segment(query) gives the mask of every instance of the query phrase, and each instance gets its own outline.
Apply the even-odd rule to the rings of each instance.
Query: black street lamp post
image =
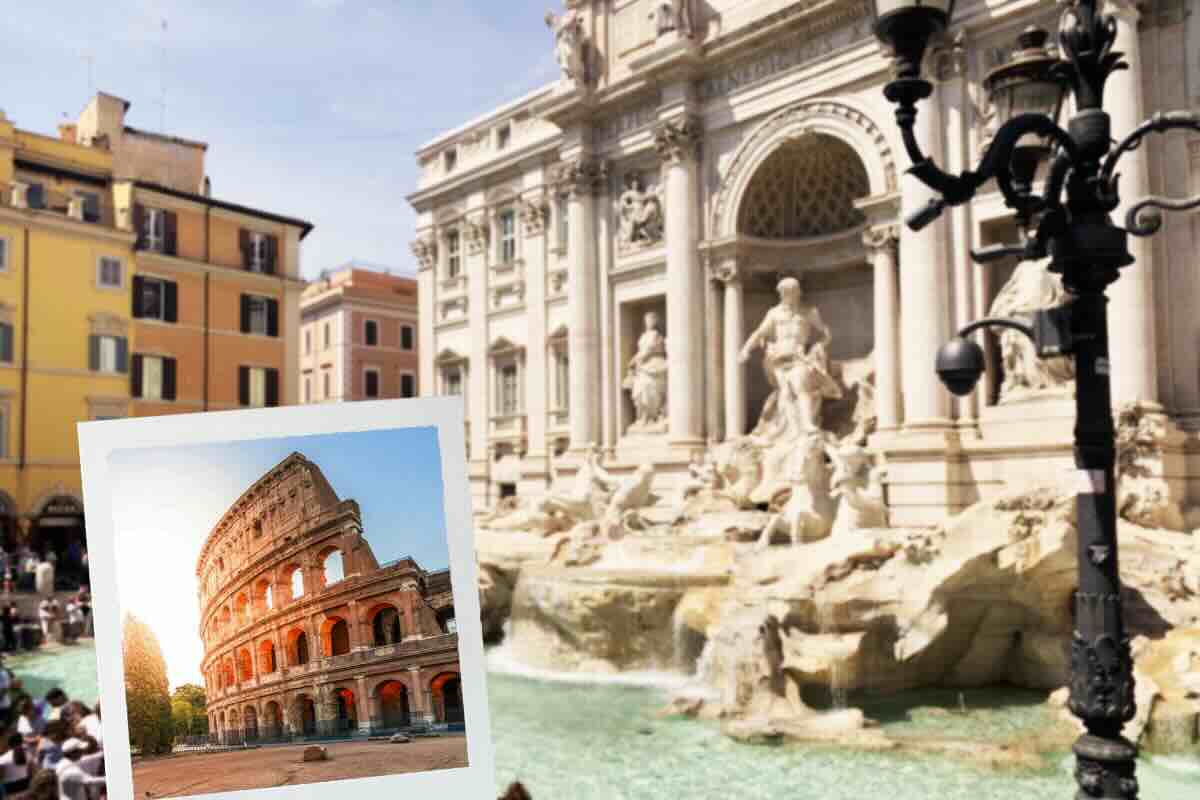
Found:
[[[1161,217],[1152,208],[1179,210],[1200,207],[1200,197],[1181,200],[1148,197],[1129,209],[1123,230],[1108,218],[1119,203],[1115,163],[1150,134],[1176,129],[1200,130],[1200,115],[1178,112],[1154,115],[1114,146],[1103,102],[1104,84],[1112,72],[1127,66],[1112,48],[1116,38],[1116,20],[1098,10],[1096,0],[1074,0],[1064,13],[1058,41],[1066,60],[1056,59],[1045,50],[1046,33],[1032,28],[1021,34],[1015,59],[991,72],[985,82],[1003,122],[976,169],[956,176],[945,173],[923,154],[913,132],[918,102],[931,95],[932,85],[921,77],[921,63],[930,40],[946,32],[955,0],[876,0],[875,34],[895,54],[895,77],[883,88],[886,98],[897,105],[896,118],[913,165],[908,172],[941,195],[905,220],[913,231],[932,223],[945,207],[966,203],[992,177],[1028,235],[1023,243],[971,251],[980,264],[1008,256],[1030,259],[1050,258],[1049,270],[1060,275],[1070,301],[1058,307],[1035,312],[1030,320],[982,319],[965,327],[937,353],[936,371],[951,393],[969,394],[984,371],[983,350],[967,336],[986,325],[1016,329],[1034,341],[1039,357],[1074,357],[1076,370],[1075,460],[1077,469],[1078,584],[1072,642],[1069,708],[1087,727],[1075,744],[1077,799],[1133,800],[1139,791],[1135,775],[1136,746],[1120,734],[1135,710],[1130,641],[1123,622],[1116,534],[1115,468],[1116,446],[1110,382],[1106,289],[1133,260],[1127,248],[1127,235],[1148,236],[1160,229]],[[1064,131],[1056,120],[1066,94],[1073,94],[1075,112]],[[1047,156],[1051,159],[1041,195],[1034,193],[1035,167]]]

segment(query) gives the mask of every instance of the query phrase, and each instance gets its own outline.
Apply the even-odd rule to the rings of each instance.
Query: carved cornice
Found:
[[[419,264],[422,270],[433,268],[436,262],[437,256],[437,244],[436,237],[432,234],[421,235],[411,243],[411,249]]]
[[[702,136],[702,125],[696,117],[686,116],[676,120],[672,120],[661,123],[655,130],[655,147],[661,158],[668,163],[679,163],[687,159],[696,159]]]
[[[727,285],[740,283],[745,276],[744,271],[740,266],[736,258],[728,257],[706,259],[707,270],[711,280]]]
[[[582,157],[562,162],[554,171],[553,181],[558,193],[572,197],[600,192],[606,184],[608,176],[608,162],[602,159]]]
[[[532,237],[541,235],[545,232],[549,211],[544,192],[539,191],[537,193],[521,197],[519,203],[519,212],[526,236]]]
[[[484,251],[490,239],[490,228],[485,215],[474,215],[465,219],[462,226],[463,234],[468,246],[468,250],[471,254],[476,255]]]
[[[873,256],[878,251],[884,248],[894,248],[899,240],[899,225],[882,225],[866,229],[862,235],[863,244],[867,251],[869,256]]]

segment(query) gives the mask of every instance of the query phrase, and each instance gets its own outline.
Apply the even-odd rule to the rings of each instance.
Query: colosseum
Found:
[[[453,598],[448,570],[428,572],[407,557],[379,565],[363,533],[360,508],[354,499],[341,500],[316,464],[294,452],[250,486],[222,517],[207,538],[197,562],[204,675],[210,736],[224,743],[383,734],[415,726],[461,729],[464,721]]]

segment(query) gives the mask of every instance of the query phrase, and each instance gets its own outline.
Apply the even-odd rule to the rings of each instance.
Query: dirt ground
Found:
[[[325,743],[329,757],[327,761],[302,763],[301,758],[305,746],[301,744],[212,753],[190,753],[138,761],[133,766],[134,798],[175,797],[229,791],[305,784],[384,775],[464,767],[468,765],[466,737],[460,735],[415,740],[402,744],[392,744],[385,741]]]

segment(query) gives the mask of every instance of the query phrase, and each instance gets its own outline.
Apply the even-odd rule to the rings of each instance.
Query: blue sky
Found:
[[[96,88],[131,100],[128,125],[160,131],[162,86],[166,85],[165,123],[168,133],[209,142],[207,163],[215,197],[308,219],[317,226],[305,241],[302,266],[307,278],[355,258],[411,272],[414,214],[404,199],[416,184],[415,149],[437,135],[557,77],[551,36],[542,19],[547,6],[560,7],[556,0],[261,0],[107,0],[103,2],[56,0],[52,2],[14,2],[0,17],[0,73],[5,75],[0,107],[19,127],[52,134],[65,114],[73,120]]]
[[[429,571],[449,566],[437,428],[422,427],[159,448],[147,448],[116,451],[110,457],[110,484],[113,488],[115,548],[122,612],[131,612],[148,623],[161,641],[172,687],[184,682],[201,682],[198,667],[202,654],[195,563],[206,536],[230,505],[259,477],[296,450],[318,465],[341,499],[357,499],[363,515],[364,534],[380,564],[409,555]]]

